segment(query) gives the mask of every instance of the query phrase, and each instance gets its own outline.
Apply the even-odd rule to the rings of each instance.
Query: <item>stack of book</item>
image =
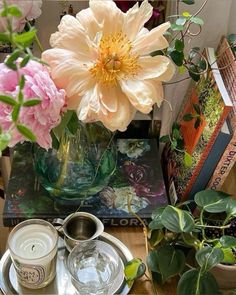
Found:
[[[228,118],[233,106],[221,76],[219,68],[216,62],[215,50],[212,48],[206,48],[205,55],[209,64],[208,70],[201,77],[198,83],[192,84],[187,92],[180,111],[176,121],[180,127],[180,131],[184,144],[184,149],[192,156],[192,165],[188,168],[184,162],[184,153],[180,151],[174,150],[167,144],[163,151],[162,159],[163,169],[165,176],[167,189],[169,194],[170,199],[174,204],[177,200],[182,201],[193,198],[195,193],[206,188],[224,152],[231,140],[233,135],[231,124]],[[200,109],[200,124],[196,124],[197,116],[196,109]],[[192,120],[184,120],[187,114],[191,114]]]
[[[217,50],[217,61],[223,81],[233,104],[233,108],[229,115],[229,119],[231,127],[234,133],[215,169],[215,170],[208,184],[208,188],[216,190],[220,190],[222,186],[234,165],[236,161],[236,62],[234,54],[226,37],[223,36]]]

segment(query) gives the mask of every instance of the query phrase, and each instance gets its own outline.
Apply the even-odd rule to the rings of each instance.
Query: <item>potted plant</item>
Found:
[[[196,194],[193,201],[189,201],[174,206],[170,205],[156,209],[153,213],[151,223],[149,224],[148,235],[150,250],[147,257],[147,265],[152,274],[152,278],[159,283],[163,283],[177,275],[181,278],[178,280],[177,291],[177,295],[184,295],[195,294],[193,295],[221,294],[220,289],[225,288],[231,289],[236,287],[236,238],[231,235],[233,230],[232,225],[236,216],[236,200],[232,199],[231,196],[223,192],[210,190],[203,190]],[[136,267],[132,267],[132,262],[126,267],[126,278],[131,280],[141,275],[144,269],[142,262],[135,259]],[[199,212],[195,215],[189,209],[189,204],[197,206],[194,212]],[[134,270],[137,272],[134,276]]]

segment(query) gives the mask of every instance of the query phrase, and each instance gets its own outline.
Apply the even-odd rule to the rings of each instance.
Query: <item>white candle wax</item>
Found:
[[[12,238],[10,243],[11,249],[15,254],[24,259],[35,259],[40,258],[48,254],[53,248],[55,244],[56,237],[52,233],[51,229],[39,224],[33,224],[31,225],[27,225],[16,232]]]
[[[43,220],[37,219],[25,221],[16,226],[9,235],[8,244],[13,263],[16,270],[18,281],[26,287],[35,289],[36,288],[41,288],[47,285],[55,276],[57,247],[58,235],[56,229],[49,223]]]

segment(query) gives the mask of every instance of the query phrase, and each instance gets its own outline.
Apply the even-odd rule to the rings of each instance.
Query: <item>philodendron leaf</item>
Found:
[[[225,199],[229,197],[229,194],[220,191],[208,190],[203,190],[197,193],[196,192],[194,199],[197,205],[201,207],[206,207],[206,206],[214,204],[220,201],[221,200]]]
[[[236,218],[236,200],[234,199],[230,199],[226,206],[226,212],[228,215],[235,216]]]
[[[163,212],[161,216],[161,221],[164,226],[170,231],[177,233],[186,232],[191,232],[194,228],[194,221],[192,217],[187,211],[179,209],[173,206],[169,205],[168,205]]]
[[[147,265],[150,270],[154,272],[160,272],[159,267],[159,263],[158,259],[157,250],[152,250],[154,251],[149,252],[147,258],[146,263],[147,261]]]
[[[169,278],[181,273],[185,265],[185,257],[184,253],[180,250],[176,250],[173,246],[168,245],[168,246],[161,247],[157,248],[156,252],[157,254],[157,259],[159,267],[159,272],[161,273],[163,280],[163,282],[167,280]]]
[[[201,274],[199,270],[195,269],[191,269],[183,274],[180,279],[177,288],[177,295],[221,295],[218,285],[214,277],[211,273],[207,272],[203,274]]]
[[[146,267],[142,260],[138,258],[134,258],[125,265],[125,271],[124,269],[125,277],[126,281],[132,281],[137,278],[142,277],[146,270]]]
[[[233,250],[230,248],[222,248],[223,254],[224,252],[224,257],[223,262],[225,263],[232,264],[236,264],[236,260]]]
[[[162,230],[153,230],[152,229],[151,234],[149,241],[151,246],[154,247],[158,245],[163,239],[164,238],[164,234]]]
[[[219,248],[212,248],[207,246],[197,251],[195,257],[198,263],[202,270],[202,273],[205,272],[209,271],[210,269],[219,263],[223,261],[224,257],[224,255],[223,251]]]
[[[219,241],[222,246],[223,247],[227,247],[225,248],[232,247],[236,247],[236,238],[231,236],[222,236]]]

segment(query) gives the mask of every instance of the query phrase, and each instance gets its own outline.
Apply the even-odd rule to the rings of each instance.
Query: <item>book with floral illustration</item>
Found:
[[[225,87],[219,71],[217,68],[215,53],[213,48],[206,48],[206,55],[209,65],[207,72],[201,76],[200,80],[189,89],[179,114],[177,121],[180,127],[180,134],[183,140],[184,148],[191,156],[192,160],[192,164],[187,166],[184,159],[184,152],[173,150],[167,145],[163,153],[163,164],[166,176],[168,189],[170,198],[174,202],[178,199],[182,201],[193,197],[193,187],[198,182],[198,178],[202,171],[203,167],[207,168],[204,164],[207,160],[211,152],[218,135],[232,107],[232,103]],[[204,178],[204,182],[199,182],[197,187],[200,190],[204,189],[207,183]]]
[[[50,198],[47,192],[39,183],[33,167],[33,156],[28,145],[22,145],[17,148],[14,153],[11,175],[6,196],[6,200],[3,215],[3,221],[5,226],[11,226],[16,224],[23,220],[30,218],[42,218],[50,221],[57,217],[64,218],[69,214],[77,210],[89,212],[99,217],[105,225],[120,226],[137,226],[141,224],[138,221],[129,211],[129,204],[132,211],[139,215],[146,223],[149,222],[152,212],[156,207],[165,205],[168,203],[159,157],[158,147],[155,139],[117,139],[118,160],[116,169],[110,180],[109,185],[105,187],[98,193],[85,199],[80,205],[66,203],[61,203]]]

